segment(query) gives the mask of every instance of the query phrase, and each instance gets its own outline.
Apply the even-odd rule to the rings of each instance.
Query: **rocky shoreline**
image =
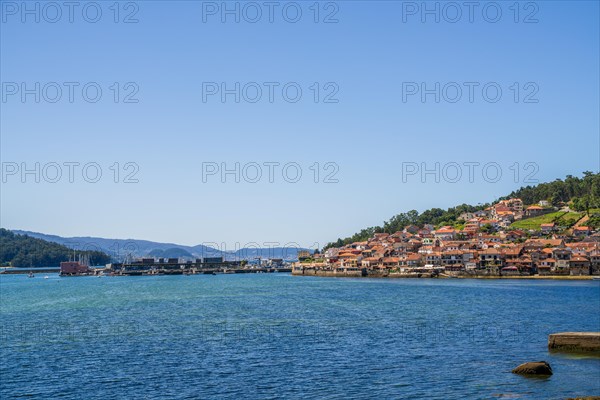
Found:
[[[450,279],[527,279],[558,280],[598,280],[598,276],[582,275],[509,275],[503,276],[499,275],[471,273],[462,271],[454,273],[436,273],[435,271],[429,272],[392,272],[384,270],[354,269],[319,269],[295,266],[291,271],[292,275],[299,276],[341,277],[350,277],[355,278],[359,277],[374,278],[427,278]]]

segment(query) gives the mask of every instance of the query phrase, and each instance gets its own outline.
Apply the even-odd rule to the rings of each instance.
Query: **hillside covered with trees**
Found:
[[[25,267],[58,267],[62,261],[67,261],[73,257],[73,250],[65,246],[24,235],[19,235],[5,229],[0,228],[0,263],[2,266]],[[110,258],[107,254],[97,251],[78,251],[76,255],[84,255],[88,256],[92,265],[102,265],[110,262]]]
[[[588,225],[593,226],[600,226],[600,216],[590,211],[600,209],[600,173],[594,173],[586,171],[581,178],[568,175],[564,180],[558,179],[552,182],[523,187],[496,201],[512,198],[520,198],[527,205],[535,204],[542,200],[546,200],[556,207],[568,204],[572,209],[581,212],[588,213],[590,217]],[[373,236],[374,233],[393,233],[401,230],[408,225],[423,227],[426,223],[437,227],[447,225],[460,227],[463,221],[458,218],[463,212],[473,212],[485,209],[492,204],[486,204],[474,206],[464,204],[447,209],[433,208],[420,213],[414,209],[394,216],[382,226],[376,226],[363,229],[351,236],[330,243],[325,246],[324,250],[333,247],[340,247],[358,241],[364,241]]]
[[[562,203],[567,203],[571,202],[571,207],[577,211],[585,211],[595,208],[600,208],[600,173],[595,174],[589,171],[585,171],[582,178],[580,178],[569,175],[563,180],[558,179],[552,182],[543,183],[533,186],[529,186],[523,187],[500,199],[519,198],[526,204],[533,204],[537,203],[541,200],[548,200],[553,206],[558,206]]]

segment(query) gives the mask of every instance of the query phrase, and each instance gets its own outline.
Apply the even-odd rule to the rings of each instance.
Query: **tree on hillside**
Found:
[[[73,250],[65,246],[55,243],[35,238],[25,235],[18,235],[8,230],[0,228],[0,262],[4,265],[9,264],[14,267],[55,267],[59,266],[61,261],[67,261],[73,256]],[[76,254],[88,256],[92,265],[100,265],[110,262],[110,257],[104,253],[97,251],[83,251]]]

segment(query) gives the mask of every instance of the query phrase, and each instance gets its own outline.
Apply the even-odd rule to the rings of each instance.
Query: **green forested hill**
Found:
[[[586,171],[581,178],[568,175],[564,180],[558,179],[552,182],[537,184],[539,185],[522,187],[502,199],[506,199],[515,197],[519,198],[526,204],[533,204],[537,203],[541,200],[548,200],[554,205],[561,203],[572,202],[572,207],[577,211],[585,211],[592,208],[600,208],[600,173],[594,173]]]
[[[58,244],[30,237],[26,235],[19,235],[5,229],[0,228],[0,263],[5,266],[9,264],[14,267],[58,267],[61,261],[68,261],[73,255],[73,250],[65,246]],[[89,256],[91,265],[102,265],[110,262],[110,257],[104,253],[96,251],[90,251],[82,252],[78,251],[76,255],[83,254]]]

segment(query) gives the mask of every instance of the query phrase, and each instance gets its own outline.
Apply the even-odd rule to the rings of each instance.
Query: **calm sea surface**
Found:
[[[600,282],[477,280],[393,280],[296,277],[286,274],[245,274],[241,275],[78,278],[0,276],[0,398],[133,399],[183,398],[303,398],[328,399],[367,398],[385,399],[400,398],[453,399],[471,398],[558,399],[580,395],[600,395],[600,359],[548,354],[547,334],[564,331],[600,331]],[[548,379],[529,379],[509,373],[512,368],[524,361],[548,360],[556,373]]]

